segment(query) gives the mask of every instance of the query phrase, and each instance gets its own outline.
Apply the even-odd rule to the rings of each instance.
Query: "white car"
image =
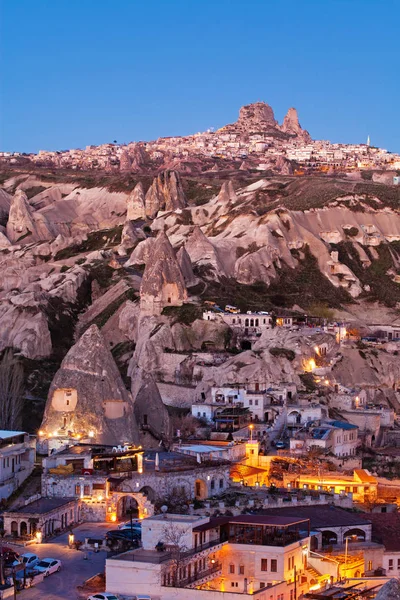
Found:
[[[56,559],[50,558],[44,558],[36,565],[35,570],[41,573],[44,573],[45,578],[46,577],[53,573],[60,571],[62,565],[61,561]]]
[[[25,553],[20,556],[20,563],[23,564],[28,568],[36,567],[36,566],[40,561],[40,559],[36,554],[27,552],[29,553]]]
[[[105,593],[100,593],[92,595],[87,598],[87,600],[118,600],[118,597],[115,595],[110,593],[104,592]]]

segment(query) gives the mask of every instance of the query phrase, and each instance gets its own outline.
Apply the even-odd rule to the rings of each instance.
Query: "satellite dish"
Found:
[[[162,507],[161,505],[161,510],[164,516],[164,518],[166,518],[166,514],[168,510],[168,506],[167,505],[163,505]]]

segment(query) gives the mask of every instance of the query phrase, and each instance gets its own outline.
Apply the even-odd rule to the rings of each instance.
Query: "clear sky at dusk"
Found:
[[[123,142],[153,139],[160,136],[189,134],[235,121],[241,105],[260,100],[270,103],[279,122],[291,105],[298,109],[301,125],[310,131],[313,138],[349,143],[362,142],[370,135],[371,143],[395,151],[400,151],[399,93],[400,89],[400,0],[73,0],[1,0],[1,111],[0,150],[31,151],[74,148],[114,141]]]

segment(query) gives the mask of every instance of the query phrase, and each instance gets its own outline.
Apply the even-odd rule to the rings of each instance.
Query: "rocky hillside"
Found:
[[[239,175],[233,182],[209,176],[185,178],[175,171],[164,171],[154,178],[133,179],[131,175],[102,175],[100,179],[91,175],[68,173],[16,173],[4,173],[0,190],[0,351],[12,347],[24,363],[28,395],[32,401],[45,398],[51,378],[72,345],[92,325],[98,325],[125,379],[138,368],[153,374],[157,380],[194,383],[206,377],[204,367],[199,368],[192,354],[211,346],[219,351],[231,353],[235,345],[228,326],[201,321],[201,305],[206,300],[234,304],[245,310],[303,310],[319,315],[333,309],[356,321],[368,322],[368,313],[371,308],[389,323],[400,307],[400,187],[372,180],[353,180],[348,178],[275,176],[257,180],[257,174]],[[279,131],[287,135],[299,126],[295,116],[290,112]],[[260,369],[277,369],[277,363],[269,368],[260,353]],[[157,297],[158,289],[166,283],[164,297]],[[232,357],[233,371],[243,359]],[[273,125],[271,114],[261,116]],[[214,370],[207,378],[220,377]],[[172,298],[175,306],[164,308]]]

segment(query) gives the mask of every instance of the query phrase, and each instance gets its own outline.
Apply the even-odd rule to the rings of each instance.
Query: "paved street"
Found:
[[[24,548],[20,546],[13,546],[19,553],[32,552],[43,558],[50,557],[62,560],[62,567],[61,572],[52,574],[37,586],[21,591],[17,596],[23,600],[73,600],[77,599],[76,587],[95,574],[104,571],[106,552],[87,553],[88,559],[84,560],[84,552],[68,549],[68,534],[64,534],[47,543],[34,544]],[[86,523],[74,529],[75,539],[84,541],[85,537],[101,538],[110,528],[110,524]]]

